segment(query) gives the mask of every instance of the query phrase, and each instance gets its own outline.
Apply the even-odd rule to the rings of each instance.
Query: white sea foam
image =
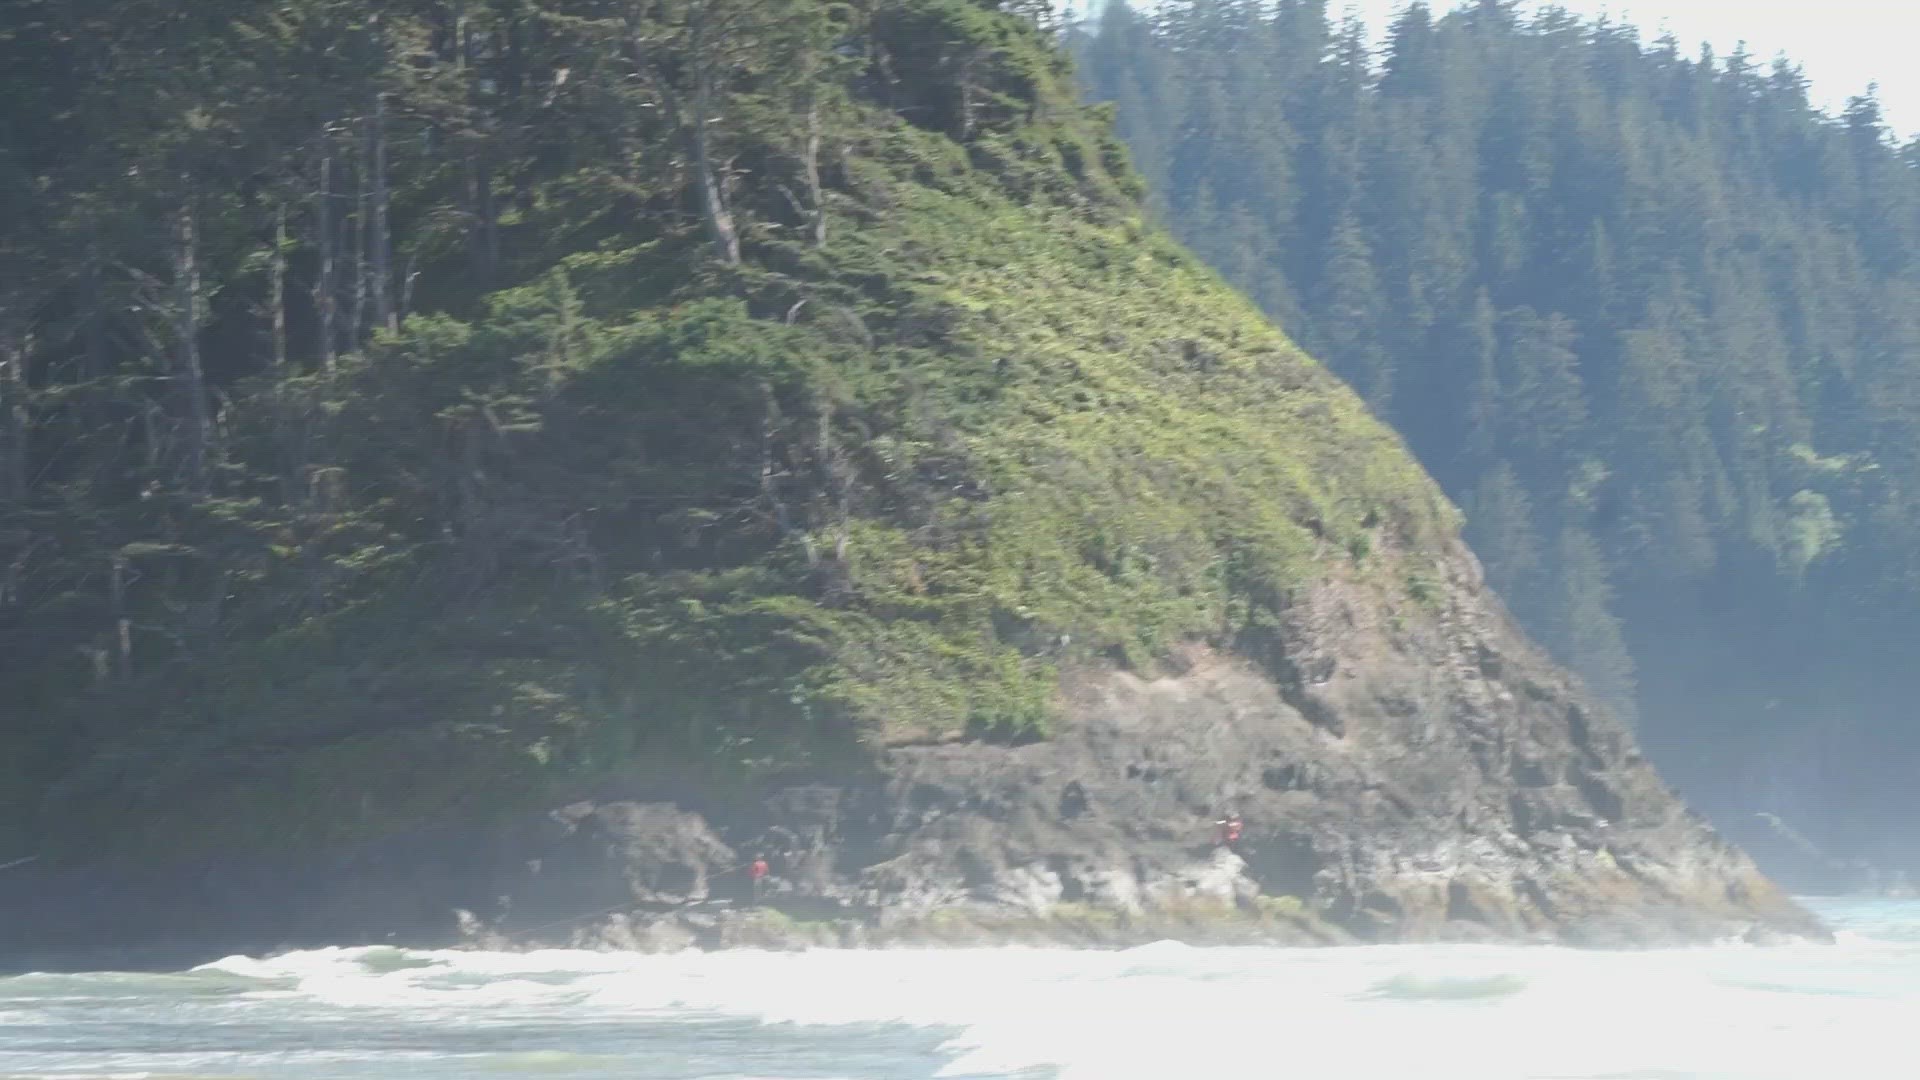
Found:
[[[1201,949],[1166,943],[1116,953],[1037,949],[642,955],[554,951],[519,954],[333,948],[265,958],[229,957],[177,977],[81,976],[0,981],[0,1072],[79,1075],[84,1072],[229,1068],[253,1076],[303,1076],[325,1054],[331,1076],[415,1076],[444,1063],[443,1076],[546,1068],[583,1075],[677,1075],[627,1068],[639,1055],[685,1053],[680,1075],[769,1077],[769,1045],[819,1056],[805,1076],[858,1058],[856,1077],[1056,1075],[1064,1080],[1285,1076],[1486,1080],[1813,1080],[1909,1080],[1909,1027],[1920,1006],[1920,905],[1840,908],[1841,942],[1833,947],[1715,948],[1626,953],[1498,947],[1375,947],[1333,950]],[[264,1042],[142,1059],[105,1039],[94,1056],[70,1046],[34,1059],[34,1026],[73,1012],[92,990],[111,1015],[177,1018],[205,1045],[236,1010]],[[864,1032],[913,1032],[932,1062],[890,1070]],[[521,1047],[517,1033],[539,1029],[552,1045]]]

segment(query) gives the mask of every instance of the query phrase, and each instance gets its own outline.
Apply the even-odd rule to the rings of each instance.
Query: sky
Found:
[[[1889,123],[1902,138],[1920,131],[1920,68],[1913,64],[1914,31],[1920,30],[1920,5],[1911,0],[1562,0],[1561,6],[1586,16],[1609,14],[1641,28],[1650,39],[1669,29],[1690,52],[1704,40],[1723,57],[1744,39],[1751,54],[1764,61],[1784,51],[1810,78],[1816,102],[1836,112],[1876,80]],[[1370,25],[1381,24],[1403,5],[1387,0],[1366,0],[1356,5]]]
[[[1650,41],[1669,29],[1691,54],[1704,40],[1723,57],[1744,39],[1750,53],[1763,63],[1783,51],[1804,69],[1817,104],[1837,113],[1847,100],[1877,81],[1888,124],[1903,138],[1920,132],[1920,65],[1913,62],[1920,23],[1920,3],[1915,0],[1560,0],[1560,6],[1587,17],[1608,14],[1639,27]],[[1405,0],[1334,0],[1332,8],[1356,10],[1377,34],[1405,4]],[[1457,5],[1451,0],[1430,0],[1434,8],[1446,11]],[[1522,6],[1531,11],[1541,5],[1530,0]],[[1134,0],[1137,9],[1154,5]],[[1077,6],[1086,8],[1091,0],[1078,0]]]

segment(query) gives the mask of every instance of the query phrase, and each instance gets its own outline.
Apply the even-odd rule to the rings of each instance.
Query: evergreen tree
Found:
[[[1466,503],[1469,518],[1465,537],[1482,562],[1489,583],[1506,599],[1518,617],[1532,622],[1543,612],[1554,612],[1556,605],[1546,593],[1549,584],[1537,538],[1538,533],[1531,500],[1510,467],[1499,463],[1474,486]]]
[[[1130,119],[1149,141],[1184,132],[1193,170],[1160,180],[1167,220],[1393,422],[1468,515],[1468,534],[1520,618],[1619,708],[1646,716],[1649,744],[1679,756],[1696,733],[1736,732],[1743,760],[1791,753],[1827,697],[1852,693],[1857,681],[1885,689],[1858,708],[1850,745],[1894,748],[1920,766],[1920,741],[1902,718],[1920,681],[1879,644],[1920,634],[1920,584],[1910,539],[1919,529],[1920,319],[1920,152],[1893,144],[1872,89],[1830,118],[1813,107],[1805,75],[1785,57],[1760,66],[1743,46],[1724,57],[1665,36],[1648,44],[1632,25],[1496,0],[1472,0],[1447,13],[1413,2],[1387,26],[1377,73],[1357,26],[1329,27],[1325,3],[1285,0],[1272,8],[1269,53],[1288,58],[1278,85],[1207,80],[1222,61],[1196,35],[1242,8],[1225,0],[1187,0],[1115,49],[1176,84],[1220,86],[1201,112],[1170,95]],[[1288,161],[1262,193],[1238,187],[1227,217],[1207,155],[1234,151],[1277,114],[1291,137],[1269,144]],[[1755,695],[1789,704],[1751,716]],[[1281,226],[1261,235],[1244,215]]]
[[[1552,603],[1547,641],[1617,715],[1631,722],[1637,714],[1635,667],[1614,609],[1614,598],[1604,554],[1599,544],[1579,529],[1568,529],[1560,535],[1552,576],[1559,589]]]

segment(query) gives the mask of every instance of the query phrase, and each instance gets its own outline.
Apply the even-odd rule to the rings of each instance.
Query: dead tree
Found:
[[[187,416],[185,433],[188,489],[198,499],[210,495],[214,431],[199,343],[200,328],[203,320],[201,299],[202,283],[199,269],[197,220],[190,195],[176,212],[173,260],[175,363],[174,378],[177,391],[185,397]]]
[[[316,146],[317,172],[313,212],[317,267],[312,291],[318,326],[319,359],[323,368],[332,369],[336,347],[336,311],[335,254],[336,238],[332,214],[333,158],[330,126],[322,124]]]

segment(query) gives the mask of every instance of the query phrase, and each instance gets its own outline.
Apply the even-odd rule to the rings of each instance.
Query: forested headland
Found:
[[[1320,0],[1185,0],[1138,11],[1116,2],[1076,32],[1083,82],[1093,100],[1111,102],[1159,217],[1389,419],[1468,517],[1468,536],[1497,588],[1529,629],[1638,726],[1663,768],[1698,800],[1718,809],[1819,812],[1836,831],[1883,835],[1897,823],[1920,750],[1912,644],[1920,638],[1920,147],[1893,138],[1870,91],[1833,117],[1819,112],[1791,59],[1718,54],[1620,23],[1484,0],[1449,10],[1413,3],[1376,40]]]
[[[973,0],[518,0],[131,2],[13,4],[0,35],[0,580],[0,840],[55,861],[316,846],[558,797],[622,770],[721,786],[771,770],[856,766],[877,746],[908,739],[1036,739],[1053,723],[1061,668],[1095,662],[1151,670],[1179,645],[1259,639],[1297,585],[1351,564],[1414,593],[1454,525],[1438,491],[1362,404],[1139,214],[1139,184],[1102,111],[1083,106],[1042,10]]]

